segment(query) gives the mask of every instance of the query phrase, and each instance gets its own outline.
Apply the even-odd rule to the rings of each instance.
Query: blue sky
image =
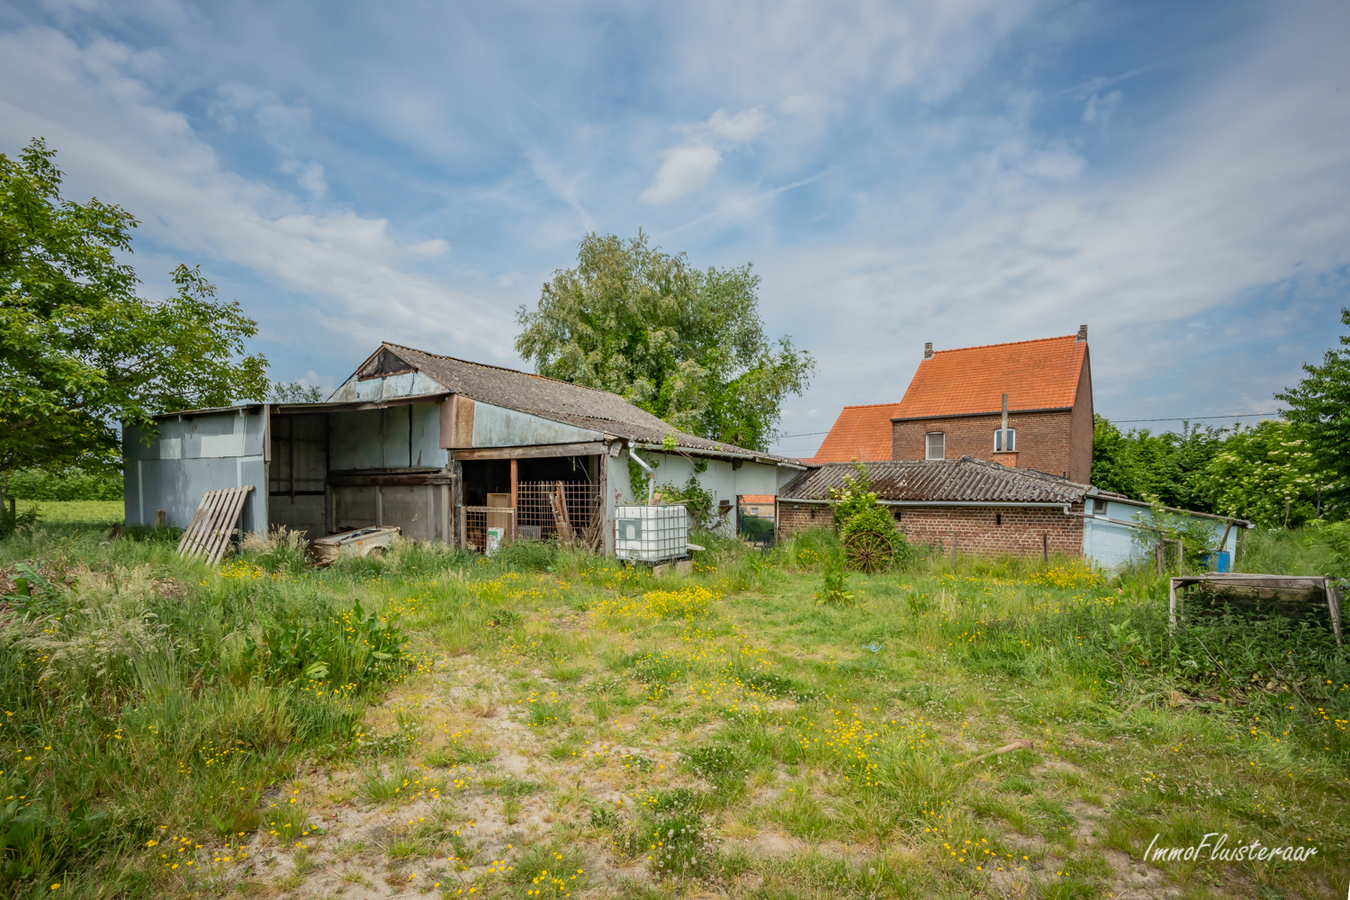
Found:
[[[899,400],[928,341],[945,348],[1071,333],[1089,323],[1097,411],[1117,419],[1272,412],[1272,393],[1297,381],[1300,366],[1337,342],[1340,309],[1350,298],[1350,3],[1096,3],[964,0],[944,3],[303,3],[55,0],[0,5],[0,152],[12,153],[37,134],[58,150],[68,197],[118,202],[141,219],[134,260],[148,296],[167,295],[168,272],[179,260],[195,264],[258,321],[274,377],[333,387],[382,339],[514,367],[515,309],[533,304],[552,270],[571,265],[584,232],[646,233],[699,266],[755,263],[767,327],[815,354],[820,368],[809,394],[784,406],[784,434],[825,431],[843,404]],[[785,437],[778,451],[810,456],[819,437]]]

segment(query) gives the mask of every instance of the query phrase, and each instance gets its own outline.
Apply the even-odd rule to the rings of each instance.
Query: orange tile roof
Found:
[[[940,351],[922,361],[893,417],[905,418],[1000,412],[1002,392],[1009,393],[1009,410],[1066,408],[1074,405],[1088,343],[1069,336]]]
[[[773,504],[776,499],[775,495],[741,495],[739,498],[740,503],[744,505],[766,505]]]
[[[806,461],[819,464],[839,462],[891,460],[892,456],[892,418],[920,417],[1000,412],[1002,392],[1009,393],[1009,410],[1064,408],[1074,404],[1088,343],[1068,336],[940,351],[922,361],[901,402],[845,407],[814,457]]]
[[[893,403],[844,407],[815,456],[809,461],[815,463],[888,460],[892,458],[892,426],[890,420],[895,415],[899,405]]]

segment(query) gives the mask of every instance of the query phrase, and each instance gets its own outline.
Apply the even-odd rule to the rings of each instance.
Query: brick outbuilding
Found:
[[[1015,470],[999,464],[968,458],[934,461],[882,461],[866,464],[872,488],[891,510],[909,543],[951,550],[953,541],[960,552],[981,555],[1049,556],[1081,554],[1083,546],[1084,500],[1097,490],[1040,472]],[[844,479],[855,473],[855,465],[834,463],[802,473],[780,491],[778,509],[780,535],[831,524],[830,491],[844,486]]]
[[[1138,555],[1153,539],[1151,506],[1098,488],[1032,470],[1016,469],[992,462],[965,457],[954,460],[877,461],[862,464],[881,504],[889,508],[910,544],[980,556],[1080,556],[1111,569]],[[832,526],[831,491],[843,488],[846,478],[855,474],[857,463],[829,463],[801,473],[779,492],[778,507],[778,535],[785,536],[811,528]],[[1236,551],[1237,529],[1251,524],[1227,517],[1165,508],[1167,514],[1190,516],[1212,531],[1212,545],[1231,554]]]

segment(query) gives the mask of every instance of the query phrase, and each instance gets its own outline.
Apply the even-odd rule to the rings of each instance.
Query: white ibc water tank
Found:
[[[615,552],[619,559],[652,563],[685,558],[688,553],[688,513],[683,505],[662,506],[620,506],[615,508]]]

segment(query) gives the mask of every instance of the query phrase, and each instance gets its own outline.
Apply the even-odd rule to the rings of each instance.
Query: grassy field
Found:
[[[96,529],[54,526],[0,543],[0,564],[33,584],[32,597],[8,597],[0,698],[4,713],[0,888],[10,896],[379,897],[1050,897],[1343,897],[1350,879],[1350,665],[1319,623],[1209,617],[1169,638],[1164,583],[1138,575],[1109,580],[1071,561],[1029,564],[912,559],[896,574],[850,577],[845,594],[824,592],[821,573],[832,539],[807,535],[763,556],[728,545],[702,555],[693,577],[660,579],[592,557],[520,544],[493,561],[413,546],[317,572],[287,543],[255,547],[215,572],[178,562],[169,535],[108,538]],[[1236,846],[1317,848],[1306,860],[1209,858],[1219,836]],[[1144,863],[1145,849],[1197,846],[1213,833],[1199,859]]]
[[[43,524],[64,526],[77,524],[99,526],[103,525],[120,524],[124,521],[124,505],[122,501],[45,501],[19,500],[16,505],[20,513],[36,508],[39,514],[39,528]]]

